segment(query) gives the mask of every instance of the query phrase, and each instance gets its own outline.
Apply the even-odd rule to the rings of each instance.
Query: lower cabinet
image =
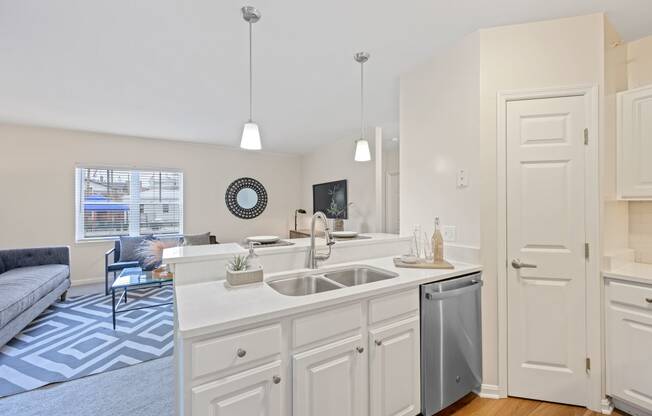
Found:
[[[377,416],[412,416],[420,413],[420,333],[419,316],[408,319],[370,331],[369,341],[370,345],[370,415]]]
[[[638,285],[615,281],[608,281],[607,286],[607,382],[608,394],[617,400],[622,400],[628,405],[633,405],[652,414],[652,286]],[[635,414],[634,409],[623,409]]]
[[[365,414],[365,406],[366,364],[364,357],[366,351],[362,342],[362,335],[357,335],[304,352],[293,355],[293,416],[357,416]]]
[[[198,386],[193,388],[191,393],[192,399],[192,416],[282,416],[281,402],[283,395],[281,372],[281,361],[272,363],[230,376],[225,377],[219,380]]]

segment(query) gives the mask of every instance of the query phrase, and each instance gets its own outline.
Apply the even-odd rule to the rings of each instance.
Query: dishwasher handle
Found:
[[[428,300],[439,300],[447,298],[459,296],[467,293],[472,292],[481,288],[483,284],[483,280],[479,280],[469,285],[461,288],[440,292],[432,292],[434,293],[426,292],[424,297]]]

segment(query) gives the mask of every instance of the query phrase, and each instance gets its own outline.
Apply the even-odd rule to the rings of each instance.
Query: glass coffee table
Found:
[[[172,285],[173,279],[168,277],[164,278],[153,277],[152,272],[148,271],[144,271],[139,267],[133,268],[125,268],[111,286],[112,302],[112,313],[113,329],[116,330],[116,314],[142,309],[170,305],[174,302],[170,302],[151,304],[130,308],[119,308],[123,301],[126,306],[128,300],[128,291],[154,286],[164,287]],[[122,293],[116,303],[116,292]]]

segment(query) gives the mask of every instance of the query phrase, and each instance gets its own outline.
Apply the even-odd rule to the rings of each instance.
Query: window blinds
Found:
[[[78,240],[89,239],[114,238],[119,236],[155,234],[159,235],[180,234],[184,231],[182,226],[183,214],[183,173],[175,171],[109,169],[105,168],[76,168],[77,184],[77,236]]]

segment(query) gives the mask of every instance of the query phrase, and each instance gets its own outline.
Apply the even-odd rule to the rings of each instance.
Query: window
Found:
[[[96,168],[76,168],[77,207],[76,212],[78,240],[111,238],[130,235],[134,236],[151,234],[160,235],[177,235],[183,233],[183,173],[176,171],[140,170]]]

